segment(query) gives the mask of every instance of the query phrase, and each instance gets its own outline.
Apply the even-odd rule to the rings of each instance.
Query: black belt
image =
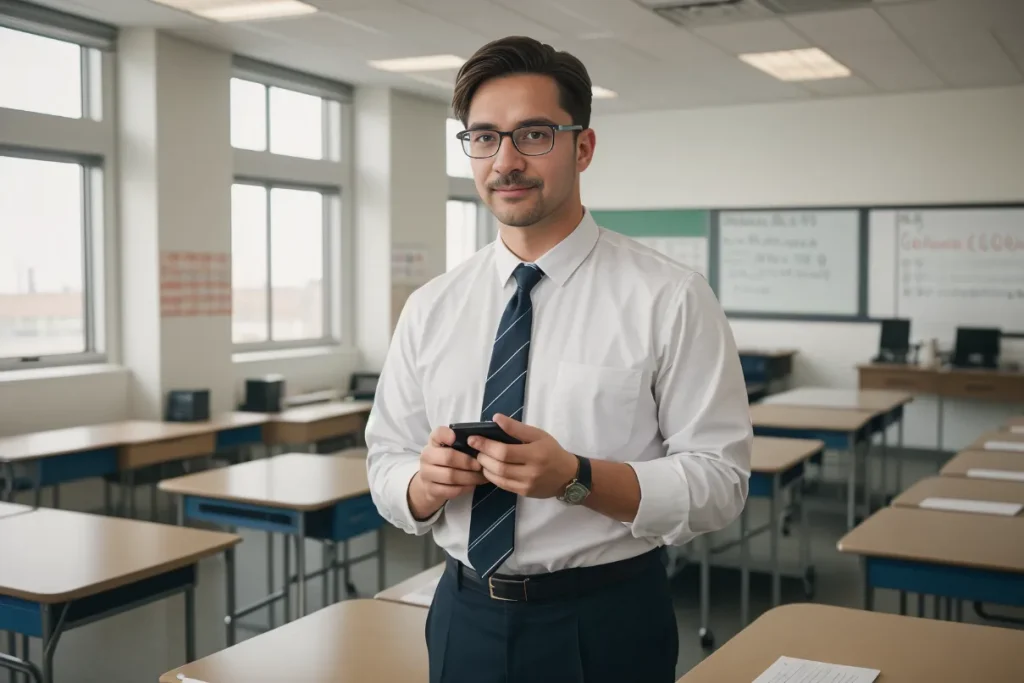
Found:
[[[629,559],[601,565],[566,569],[544,574],[524,576],[493,575],[487,580],[483,579],[471,568],[447,555],[446,572],[452,574],[460,588],[467,589],[486,594],[496,600],[519,602],[543,601],[578,596],[624,580],[636,577],[656,564],[662,567],[660,548]]]

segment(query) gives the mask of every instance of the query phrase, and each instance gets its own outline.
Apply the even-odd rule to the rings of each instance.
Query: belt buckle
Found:
[[[492,599],[511,602],[528,601],[526,585],[530,578],[518,579],[506,579],[496,578],[492,576],[488,578],[488,582],[489,594]],[[495,594],[495,581],[505,584],[517,584],[522,586],[522,599],[503,597]]]

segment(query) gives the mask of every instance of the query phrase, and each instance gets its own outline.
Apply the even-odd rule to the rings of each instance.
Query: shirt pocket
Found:
[[[591,365],[561,360],[558,366],[554,387],[551,395],[554,419],[553,434],[565,450],[586,457],[600,457],[612,460],[618,459],[619,451],[628,444],[633,431],[643,376],[643,369]]]

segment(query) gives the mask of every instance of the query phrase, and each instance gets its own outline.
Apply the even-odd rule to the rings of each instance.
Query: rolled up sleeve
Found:
[[[745,383],[733,334],[722,308],[705,279],[695,274],[689,276],[669,300],[660,327],[660,360],[655,383],[659,426],[667,447],[667,455],[653,460],[630,462],[640,485],[641,499],[637,515],[628,526],[635,537],[659,538],[663,544],[681,545],[699,535],[724,528],[739,516],[747,499],[753,436]]]
[[[408,501],[408,490],[411,479],[419,470],[420,451],[428,442],[430,432],[416,358],[417,321],[415,292],[407,302],[400,317],[382,369],[365,435],[368,450],[367,471],[371,495],[379,513],[390,523],[410,534],[424,535],[443,514],[443,508],[426,520],[417,520],[411,512]]]

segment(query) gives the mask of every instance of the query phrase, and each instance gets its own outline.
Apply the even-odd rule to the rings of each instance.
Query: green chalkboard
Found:
[[[710,212],[705,210],[591,210],[591,214],[599,226],[633,237],[705,237],[709,236]]]

